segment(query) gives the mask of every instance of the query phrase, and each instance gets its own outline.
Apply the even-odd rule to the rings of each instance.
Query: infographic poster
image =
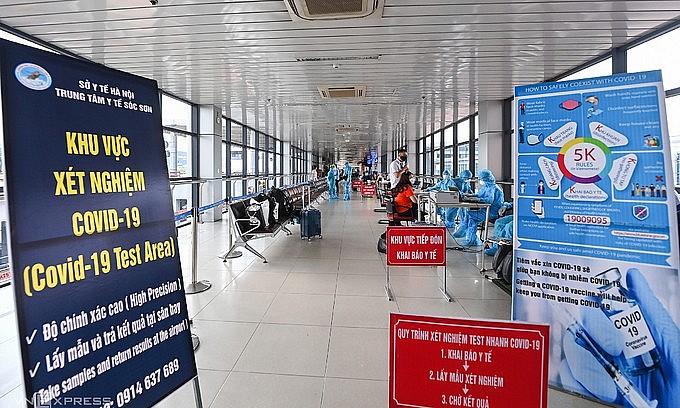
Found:
[[[27,404],[35,407],[59,406],[150,407],[196,375],[163,143],[157,83],[98,65],[6,42],[0,40],[0,55],[3,133],[10,232],[10,252]]]
[[[550,384],[607,402],[635,408],[657,407],[667,408],[680,406],[680,333],[680,305],[679,301],[677,201],[674,188],[661,71],[652,71],[570,81],[523,86],[515,88],[515,167],[516,171],[513,303],[513,320],[551,324]]]

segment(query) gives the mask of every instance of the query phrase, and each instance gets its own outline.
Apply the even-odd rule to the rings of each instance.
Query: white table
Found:
[[[451,202],[437,202],[436,200],[430,199],[431,213],[432,211],[436,212],[436,207],[449,208],[466,208],[469,210],[473,210],[486,209],[485,219],[484,223],[483,242],[480,251],[479,250],[482,259],[481,262],[480,272],[486,272],[485,263],[484,248],[488,241],[489,227],[488,227],[490,215],[490,210],[491,204],[483,202],[467,201],[461,201],[453,203]]]

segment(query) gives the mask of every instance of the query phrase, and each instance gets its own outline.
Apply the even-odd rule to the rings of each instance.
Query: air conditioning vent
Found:
[[[360,98],[365,96],[366,92],[366,86],[350,86],[348,87],[318,87],[319,94],[323,99],[340,98]]]
[[[378,18],[382,17],[384,6],[384,0],[284,0],[292,19],[296,21],[323,20],[330,20],[360,18]]]

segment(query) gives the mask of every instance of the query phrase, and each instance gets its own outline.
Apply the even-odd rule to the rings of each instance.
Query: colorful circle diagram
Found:
[[[610,149],[602,141],[588,137],[574,139],[563,145],[558,155],[558,164],[561,171],[565,177],[577,183],[588,184],[595,183],[601,180],[609,173],[613,162]]]

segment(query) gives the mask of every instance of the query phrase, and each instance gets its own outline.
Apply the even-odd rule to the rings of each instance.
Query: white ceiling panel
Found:
[[[512,96],[513,86],[546,80],[628,42],[680,16],[680,1],[604,1],[582,0],[558,1],[508,0],[386,0],[382,19],[303,22],[292,22],[283,0],[162,0],[154,7],[146,0],[4,0],[0,6],[0,22],[95,62],[157,80],[162,89],[196,103],[219,105],[225,113],[286,140],[310,139],[323,148],[359,154],[398,133],[412,139],[421,136],[424,121],[427,132],[470,113],[481,100],[502,99]],[[347,86],[366,85],[366,98],[321,100],[317,86]],[[339,136],[335,130],[338,124],[350,124],[361,129],[357,134]],[[297,58],[322,58],[330,60],[299,62]],[[350,60],[378,56],[372,60]]]

